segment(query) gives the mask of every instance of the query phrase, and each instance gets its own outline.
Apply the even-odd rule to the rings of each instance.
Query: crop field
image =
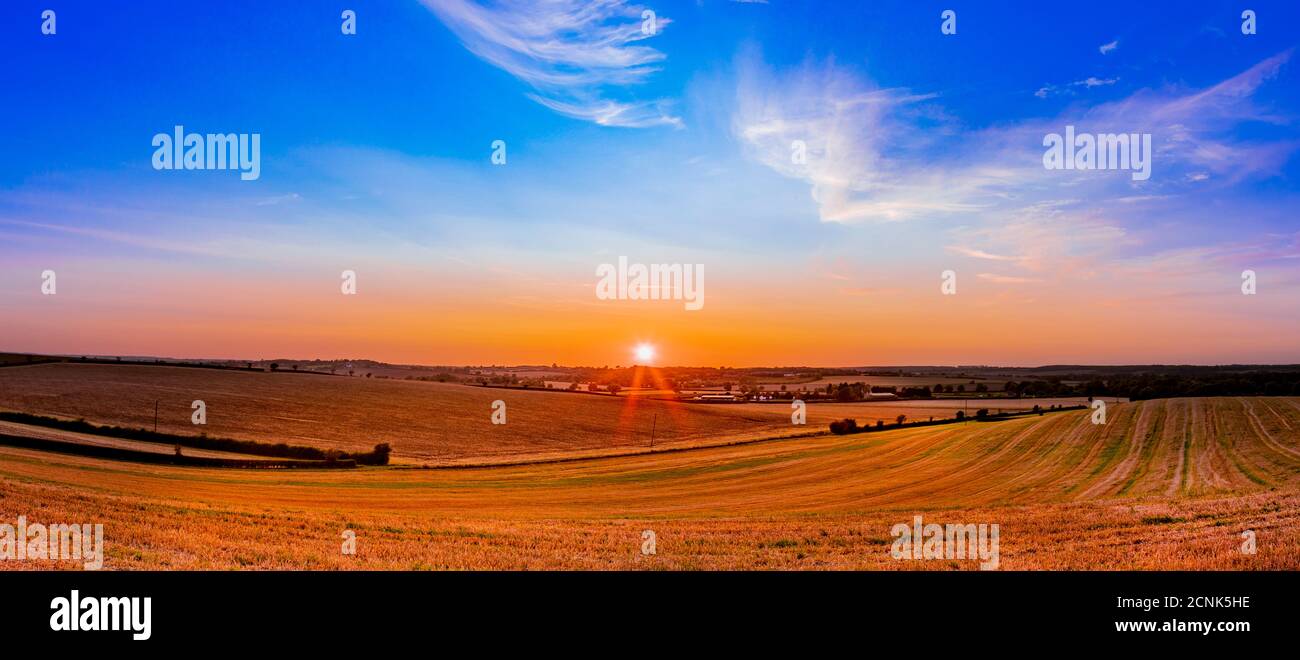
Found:
[[[950,418],[966,404],[959,401],[811,404],[806,427],[791,425],[789,404],[702,405],[577,393],[510,390],[454,384],[293,373],[268,373],[156,366],[60,363],[0,368],[0,409],[85,420],[101,424],[153,429],[156,401],[158,431],[303,445],[363,452],[384,441],[392,445],[394,462],[429,465],[492,462],[620,453],[648,448],[653,433],[655,447],[706,445],[823,431],[832,419],[856,416],[863,424],[907,414],[909,419]],[[1024,410],[1047,400],[982,401],[978,407]],[[206,403],[207,425],[197,427],[190,422],[195,399]],[[506,403],[506,425],[491,424],[494,400]]]
[[[103,522],[109,567],[118,569],[281,568],[326,569],[971,569],[975,560],[900,561],[890,557],[891,527],[922,514],[927,522],[1001,525],[1001,569],[1300,569],[1300,399],[1283,397],[1160,399],[1111,405],[1106,425],[1093,425],[1088,411],[843,436],[819,436],[653,454],[522,465],[451,469],[373,468],[345,471],[243,471],[130,464],[0,447],[0,519]],[[357,532],[357,555],[340,554],[340,535],[346,528]],[[657,554],[641,554],[643,530],[656,533]],[[1257,553],[1240,551],[1245,530],[1257,534]]]
[[[860,425],[872,425],[879,420],[891,425],[900,414],[906,416],[907,421],[923,421],[953,418],[958,411],[964,411],[967,416],[974,416],[980,408],[988,409],[991,413],[1031,411],[1036,404],[1044,409],[1054,406],[1068,407],[1088,404],[1086,397],[1061,397],[1033,399],[992,398],[986,399],[950,399],[944,398],[929,400],[920,399],[889,401],[835,403],[808,403],[806,422],[811,428],[826,428],[831,421],[846,418],[856,419]],[[748,403],[728,404],[732,409],[748,412],[759,412],[767,410],[789,411],[790,402]],[[1123,400],[1110,397],[1099,397],[1110,404]]]
[[[245,372],[166,367],[62,363],[0,369],[0,408],[37,414],[84,419],[97,424],[152,428],[158,403],[158,431],[196,435],[201,431],[213,436],[364,451],[383,441],[392,444],[394,461],[435,464],[464,460],[529,459],[624,450],[648,445],[653,430],[656,446],[789,434],[789,413],[776,410],[754,412],[659,401],[633,401],[602,395],[487,388],[454,384],[305,374]],[[196,399],[206,403],[207,423],[202,427],[191,424],[192,404]],[[494,425],[491,419],[495,399],[506,403],[506,424]]]

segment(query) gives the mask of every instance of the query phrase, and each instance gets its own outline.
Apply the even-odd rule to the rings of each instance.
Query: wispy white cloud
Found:
[[[1203,291],[1220,290],[1236,294],[1239,274],[1245,268],[1255,268],[1276,276],[1283,263],[1300,257],[1300,232],[1289,235],[1272,235],[1252,238],[1231,243],[1173,248],[1133,257],[1117,259],[1110,265],[1114,276],[1135,281],[1162,282],[1168,292],[1176,292],[1181,288],[1191,287]]]
[[[1291,120],[1257,101],[1254,93],[1277,75],[1290,56],[1289,50],[1264,60],[1242,72],[1206,89],[1171,87],[1141,90],[1116,101],[1065,108],[1060,114],[967,130],[944,113],[936,96],[903,89],[882,89],[832,63],[802,66],[778,75],[751,58],[740,61],[732,131],[751,157],[786,177],[806,182],[822,221],[844,223],[892,221],[959,222],[961,226],[944,232],[946,253],[999,269],[976,276],[992,284],[1113,280],[1113,264],[1161,253],[1173,241],[1153,236],[1152,222],[1163,221],[1176,228],[1179,218],[1168,214],[1200,191],[1275,175],[1300,146],[1293,140],[1260,138],[1240,130],[1246,122],[1283,124]],[[1042,164],[1044,135],[1063,131],[1067,124],[1082,132],[1152,133],[1152,179],[1135,183],[1127,172],[1046,170]],[[795,140],[806,142],[806,163],[792,159]],[[1111,84],[1108,79],[1084,79],[1079,87]]]
[[[600,125],[640,128],[662,125],[681,126],[680,120],[663,111],[663,103],[639,103],[631,104],[605,99],[590,99],[569,102],[545,97],[539,94],[528,94],[528,97],[542,105],[564,115],[593,122]]]
[[[297,193],[289,193],[287,194],[269,197],[262,199],[256,202],[255,205],[260,206],[269,206],[301,200],[301,196]]]
[[[806,181],[823,221],[844,223],[899,220],[960,214],[976,217],[1032,208],[1037,204],[1086,195],[1095,200],[1171,193],[1189,183],[1188,172],[1211,174],[1227,183],[1249,177],[1272,176],[1300,146],[1288,141],[1252,141],[1238,136],[1243,122],[1287,122],[1252,102],[1254,91],[1274,77],[1290,56],[1290,50],[1266,59],[1237,75],[1204,90],[1144,89],[1120,100],[1064,110],[1059,116],[998,125],[966,132],[938,106],[938,95],[875,87],[862,76],[831,63],[808,63],[787,72],[773,73],[751,54],[740,58],[732,132],[755,160],[788,177]],[[1111,176],[1111,172],[1049,171],[1042,167],[1042,141],[1045,134],[1062,131],[1070,123],[1082,131],[1112,131],[1153,134],[1155,179],[1136,194],[1129,176]],[[1087,87],[1112,84],[1114,79],[1091,78],[1075,83]]]
[[[1118,78],[1110,78],[1104,79],[1093,76],[1088,77],[1088,78],[1070,83],[1074,86],[1083,86],[1088,88],[1111,85],[1115,84],[1118,80]]]
[[[1116,50],[1119,46],[1119,40],[1115,40],[1108,43],[1099,46],[1099,52],[1104,55],[1112,51]]]
[[[1002,275],[993,273],[978,273],[977,276],[981,279],[997,283],[1017,284],[1024,283],[1035,283],[1043,281],[1038,278]]]
[[[976,249],[955,245],[946,246],[947,251],[957,254],[973,258],[997,261],[1011,261],[1009,262],[1021,261],[1024,257],[995,254]]]
[[[231,256],[228,251],[206,244],[190,241],[161,239],[136,233],[90,227],[81,227],[62,224],[16,220],[0,218],[1,224],[45,232],[78,236],[140,248],[196,256]]]
[[[643,8],[617,0],[586,2],[578,0],[554,0],[550,2],[511,1],[485,6],[471,0],[422,0],[475,55],[527,83],[533,90],[528,97],[564,115],[609,126],[642,127],[662,125],[681,126],[681,119],[667,111],[667,100],[646,101],[615,98],[623,88],[641,83],[657,70],[666,55],[642,43],[671,23],[668,17],[654,16],[654,30],[643,32]]]
[[[1101,78],[1094,76],[1090,76],[1084,79],[1061,85],[1046,84],[1035,91],[1034,96],[1041,98],[1048,98],[1049,96],[1066,95],[1072,96],[1076,94],[1075,87],[1082,87],[1086,89],[1097,87],[1114,85],[1120,78]]]
[[[823,65],[807,64],[791,75],[775,75],[750,54],[741,58],[735,113],[732,119],[732,131],[753,158],[786,176],[807,181],[823,222],[841,222],[906,220],[920,213],[973,211],[981,204],[972,198],[976,189],[1003,176],[1001,171],[991,167],[960,182],[943,181],[942,171],[926,172],[914,167],[898,168],[899,163],[910,162],[909,152],[921,150],[942,133],[946,119],[926,105],[936,97],[902,89],[880,89],[833,63]],[[894,140],[913,122],[925,122],[939,127],[930,136],[916,131],[904,145]]]

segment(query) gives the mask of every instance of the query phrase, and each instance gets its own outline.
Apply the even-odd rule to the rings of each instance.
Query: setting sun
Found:
[[[641,362],[646,363],[652,362],[655,356],[655,349],[651,344],[643,343],[636,346],[634,350],[634,354],[636,359]]]

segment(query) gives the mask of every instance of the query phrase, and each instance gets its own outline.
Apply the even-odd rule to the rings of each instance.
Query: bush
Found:
[[[859,430],[856,419],[845,418],[840,420],[834,421],[830,423],[830,429],[832,433],[841,435],[856,432]]]
[[[354,454],[350,455],[358,464],[367,465],[388,465],[391,452],[391,446],[387,443],[378,443],[370,453],[362,454]]]

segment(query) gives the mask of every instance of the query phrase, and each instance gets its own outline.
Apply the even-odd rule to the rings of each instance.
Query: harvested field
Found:
[[[1033,398],[951,399],[947,398],[866,402],[831,403],[818,402],[807,404],[807,425],[819,429],[826,428],[830,422],[845,418],[856,419],[860,425],[873,425],[879,420],[893,425],[898,415],[905,415],[908,421],[927,421],[932,417],[936,420],[953,418],[959,410],[973,417],[980,408],[988,409],[991,413],[1031,411],[1036,404],[1045,410],[1054,405],[1064,407],[1088,405],[1087,397]],[[789,411],[790,402],[769,403],[708,404],[713,405],[723,405],[747,412],[759,413],[767,411]],[[1110,405],[1124,400],[1112,398],[1103,398]]]
[[[656,445],[771,436],[807,429],[792,429],[787,411],[754,412],[698,407],[674,402],[634,401],[599,395],[486,388],[454,384],[283,373],[266,373],[142,366],[67,363],[6,368],[0,374],[0,408],[30,413],[84,419],[97,424],[153,428],[155,400],[159,402],[158,431],[197,435],[199,429],[213,436],[368,452],[377,442],[392,444],[394,462],[435,463],[472,459],[557,457],[577,451],[610,451],[647,446],[653,429]],[[207,403],[207,426],[198,427],[190,424],[193,400]],[[492,403],[499,399],[506,403],[507,424],[491,424]]]
[[[1298,569],[1300,561],[1300,399],[1259,397],[1161,400],[1114,405],[1105,426],[1092,425],[1087,411],[847,436],[826,436],[661,454],[506,467],[430,470],[388,468],[335,472],[264,473],[118,464],[97,459],[0,448],[0,518],[104,521],[110,568],[823,568],[941,569],[974,567],[972,561],[900,562],[889,558],[890,527],[920,514],[932,522],[1000,524],[1002,569]],[[339,556],[339,536],[344,529],[356,529],[360,548],[356,557]],[[644,557],[638,551],[645,528],[657,532],[658,555]],[[1258,553],[1240,553],[1241,533],[1249,529],[1258,535]]]
[[[824,431],[831,420],[854,416],[864,425],[906,414],[909,419],[950,418],[967,404],[950,400],[809,405],[807,426],[791,425],[789,404],[690,404],[576,393],[487,388],[455,384],[286,373],[269,373],[131,365],[61,363],[0,369],[0,409],[85,420],[102,425],[153,428],[155,400],[158,404],[158,431],[223,437],[366,452],[379,442],[391,444],[395,463],[436,464],[531,460],[586,454],[624,453],[648,446],[653,431],[655,447],[706,445]],[[970,401],[970,408],[1028,410],[1035,404],[1078,403],[1084,400],[990,400]],[[197,427],[190,423],[194,399],[207,404],[207,426]],[[506,403],[507,424],[491,424],[492,402],[499,399]]]

